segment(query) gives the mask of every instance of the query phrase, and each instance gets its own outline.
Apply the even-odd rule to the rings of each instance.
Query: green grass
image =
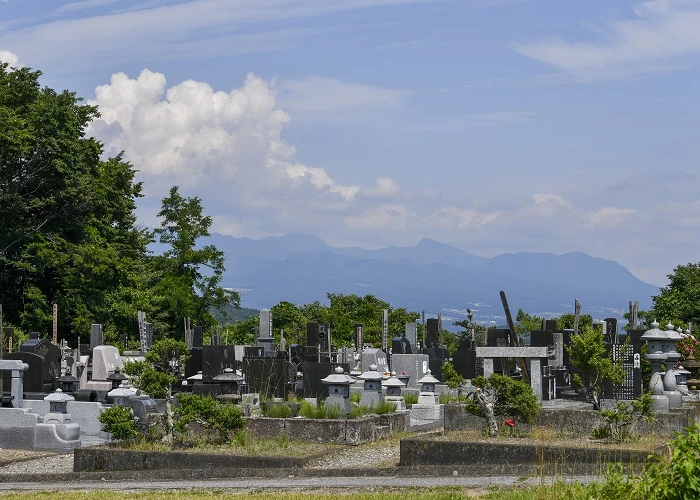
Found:
[[[319,491],[300,491],[296,490],[287,492],[272,491],[260,492],[226,490],[228,491],[214,490],[208,491],[204,490],[129,492],[98,491],[92,492],[71,492],[67,491],[14,493],[3,497],[10,499],[20,499],[24,500],[30,498],[53,499],[59,496],[63,500],[80,500],[93,499],[106,500],[175,499],[207,499],[216,500],[234,497],[242,497],[253,500],[328,500],[340,498],[351,500],[402,500],[409,497],[413,500],[448,500],[468,498],[474,498],[469,489],[450,486],[429,488],[381,488],[381,492],[375,489],[363,491],[339,491],[331,493]]]
[[[408,394],[403,394],[405,403],[408,405],[417,404],[419,396],[420,395],[413,393],[406,393]]]

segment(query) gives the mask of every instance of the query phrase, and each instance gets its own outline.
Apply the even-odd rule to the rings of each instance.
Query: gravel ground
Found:
[[[55,473],[72,472],[73,466],[73,454],[60,454],[48,452],[43,452],[27,450],[20,450],[0,449],[0,474],[33,473]]]
[[[320,458],[309,464],[308,468],[353,468],[387,466],[397,465],[399,460],[399,442],[394,440],[388,440],[357,446],[350,446],[336,450]],[[18,450],[0,449],[0,474],[33,473],[60,473],[73,472],[73,454],[62,454],[24,450]]]

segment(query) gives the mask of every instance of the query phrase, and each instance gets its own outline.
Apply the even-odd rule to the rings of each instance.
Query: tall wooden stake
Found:
[[[514,325],[506,297],[505,292],[501,290],[500,295],[504,309],[509,330],[510,330],[509,339],[511,347],[519,347],[519,346]],[[523,382],[530,384],[530,379],[525,360],[524,358],[515,358],[521,370],[522,378]]]
[[[53,338],[52,338],[54,345],[57,345],[58,341],[57,340],[57,321],[58,307],[56,303],[54,303],[53,306]]]

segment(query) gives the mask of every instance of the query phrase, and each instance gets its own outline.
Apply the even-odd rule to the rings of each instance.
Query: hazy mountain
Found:
[[[448,324],[453,320],[464,318],[466,307],[472,308],[477,321],[503,323],[504,313],[498,292],[504,289],[513,315],[520,308],[532,314],[555,315],[573,311],[574,300],[578,298],[582,304],[582,313],[590,314],[597,318],[622,317],[630,300],[639,301],[641,310],[651,306],[651,296],[658,293],[658,287],[642,282],[618,263],[580,253],[558,255],[543,253],[525,253],[503,254],[490,259],[477,256],[448,245],[427,239],[412,247],[389,247],[373,250],[354,248],[332,248],[316,235],[298,234],[254,240],[214,234],[211,242],[226,254],[226,269],[222,285],[242,291],[242,306],[256,308],[270,307],[284,300],[300,305],[316,301],[327,303],[326,293],[372,294],[396,307],[425,312],[428,317],[442,313]]]

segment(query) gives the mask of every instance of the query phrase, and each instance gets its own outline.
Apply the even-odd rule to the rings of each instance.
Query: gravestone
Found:
[[[396,373],[398,377],[408,376],[408,380],[405,387],[412,389],[419,389],[417,382],[426,375],[429,368],[429,357],[425,354],[394,354],[392,357],[392,371]]]
[[[90,348],[91,350],[98,346],[103,345],[104,341],[103,340],[103,324],[92,324],[90,328]]]
[[[418,353],[418,324],[415,322],[406,322],[405,327],[405,338],[407,338],[411,346],[412,353]]]
[[[411,345],[408,339],[404,337],[394,337],[392,340],[392,354],[413,354],[412,350]]]
[[[314,398],[324,398],[328,396],[327,386],[321,380],[332,374],[337,366],[341,366],[346,373],[349,373],[349,365],[340,363],[320,362],[302,362],[303,374],[303,396],[306,398],[316,397]]]
[[[216,376],[224,373],[226,368],[230,368],[235,370],[236,366],[235,359],[235,349],[233,345],[217,345],[213,346],[209,345],[202,347],[202,374],[204,382],[210,382]]]
[[[361,358],[361,365],[363,370],[366,371],[368,366],[376,365],[378,371],[382,372],[387,372],[389,368],[387,357],[386,353],[382,350],[377,348],[367,348],[362,351]]]
[[[449,360],[449,353],[448,349],[441,347],[436,347],[432,348],[427,348],[423,351],[429,358],[429,368],[434,376],[439,379],[443,379],[442,369],[442,365]]]
[[[354,326],[354,348],[356,352],[360,352],[364,347],[364,323],[356,323]]]
[[[254,393],[258,393],[265,398],[282,398],[286,399],[294,383],[296,375],[296,366],[283,358],[276,358],[265,356],[263,357],[244,357],[243,362],[243,372],[250,391]]]
[[[476,376],[477,359],[475,352],[475,343],[466,339],[459,340],[460,341],[458,350],[452,355],[452,363],[456,372],[466,379],[470,380]]]
[[[54,379],[61,375],[61,353],[60,348],[49,341],[37,338],[29,340],[20,346],[19,351],[6,354],[3,358],[8,359],[21,360],[29,365],[29,369],[24,374],[24,392],[34,392],[47,393],[53,390]]]
[[[109,345],[99,345],[93,349],[92,364],[92,381],[108,381],[108,375],[115,372],[115,370],[123,371],[123,363],[120,356],[119,351],[116,347]]]
[[[426,321],[426,348],[432,348],[439,347],[439,322],[437,318],[428,318]]]

